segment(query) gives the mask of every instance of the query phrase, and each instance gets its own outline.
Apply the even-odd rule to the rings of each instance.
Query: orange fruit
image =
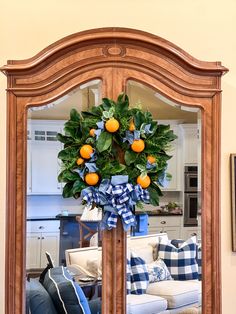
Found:
[[[84,161],[84,159],[80,158],[78,158],[76,162],[78,164],[76,165],[81,165]]]
[[[83,145],[80,150],[80,154],[82,158],[87,159],[89,159],[90,158],[92,153],[93,153],[93,149],[91,145],[85,144],[87,145]]]
[[[119,123],[116,119],[112,118],[110,119],[105,123],[105,127],[108,132],[112,133],[116,132],[119,128]]]
[[[85,181],[88,185],[92,185],[93,186],[97,184],[99,180],[99,177],[97,173],[89,173],[88,174],[87,173],[85,177]]]
[[[134,141],[131,146],[131,148],[134,152],[138,152],[138,153],[143,151],[145,147],[145,144],[143,140],[141,139],[137,140],[134,140]]]
[[[147,157],[147,161],[148,160],[150,164],[152,164],[156,162],[156,158],[150,155]]]
[[[135,125],[133,121],[133,119],[130,123],[129,127],[129,131],[131,131],[131,132],[135,130],[136,128],[135,129]]]
[[[143,177],[140,175],[137,179],[137,183],[143,188],[145,189],[146,188],[150,185],[151,181],[150,177],[147,175],[144,177]]]
[[[94,137],[95,135],[95,129],[90,129],[89,134],[90,136]]]

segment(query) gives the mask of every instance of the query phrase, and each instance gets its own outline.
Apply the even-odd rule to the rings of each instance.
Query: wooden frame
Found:
[[[78,33],[67,37],[51,45],[30,59],[18,61],[10,61],[0,69],[8,76],[7,91],[7,115],[8,141],[7,154],[8,158],[7,170],[6,275],[6,314],[19,313],[24,313],[25,246],[26,220],[25,206],[26,202],[26,129],[27,109],[31,106],[39,106],[50,102],[60,97],[75,87],[97,77],[102,80],[103,95],[114,99],[125,87],[127,80],[131,79],[146,84],[177,103],[201,108],[202,114],[202,179],[202,225],[203,239],[202,243],[203,251],[203,314],[221,314],[220,235],[219,191],[220,185],[220,136],[221,76],[228,70],[218,62],[205,62],[197,60],[173,44],[159,37],[140,31],[122,28],[103,28]],[[126,310],[125,275],[126,236],[119,222],[116,230],[105,232],[103,240],[103,269],[107,269],[103,273],[103,314],[124,314]]]
[[[236,252],[236,154],[230,154],[230,168],[231,186],[231,213],[232,219],[231,217],[232,225],[232,251],[235,252]]]

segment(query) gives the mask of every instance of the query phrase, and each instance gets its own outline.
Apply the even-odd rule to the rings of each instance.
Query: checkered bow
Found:
[[[133,207],[138,201],[142,201],[148,203],[150,198],[147,190],[142,189],[140,185],[133,185],[128,182],[128,176],[112,176],[111,180],[103,180],[101,183],[99,188],[91,187],[82,190],[82,198],[86,203],[90,204],[94,202],[98,205],[104,206],[105,213],[103,222],[107,229],[111,229],[116,227],[118,216],[120,216],[122,220],[124,228],[127,231],[130,226],[134,226],[136,223],[135,217],[132,211]]]

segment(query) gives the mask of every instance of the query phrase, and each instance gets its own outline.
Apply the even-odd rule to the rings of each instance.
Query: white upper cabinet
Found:
[[[198,160],[199,156],[198,151],[199,147],[198,130],[197,124],[182,124],[181,127],[183,134],[183,161],[185,165],[187,165],[198,164]]]
[[[37,194],[43,195],[52,194],[62,194],[62,185],[58,182],[57,178],[60,171],[60,162],[57,157],[58,154],[62,147],[61,143],[56,138],[58,132],[62,132],[64,121],[32,120],[28,125],[28,136],[27,159],[27,193],[36,195]]]
[[[168,166],[166,171],[172,176],[171,180],[167,183],[165,187],[161,188],[162,191],[180,191],[182,188],[181,181],[182,183],[182,171],[181,173],[182,154],[181,145],[182,141],[181,134],[179,131],[179,126],[176,121],[161,120],[157,123],[164,124],[169,124],[174,133],[177,137],[178,138],[171,143],[171,148],[167,153],[171,156],[172,156],[170,160],[168,160]]]

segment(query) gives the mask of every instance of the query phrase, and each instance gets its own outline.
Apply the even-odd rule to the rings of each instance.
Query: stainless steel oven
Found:
[[[184,171],[185,169],[184,178],[184,188],[185,186],[184,193],[184,226],[197,226],[198,222],[197,223],[198,207],[198,171],[197,166],[185,166]]]
[[[185,192],[197,192],[198,184],[198,171],[197,166],[185,166],[184,171],[185,169],[184,176]]]

